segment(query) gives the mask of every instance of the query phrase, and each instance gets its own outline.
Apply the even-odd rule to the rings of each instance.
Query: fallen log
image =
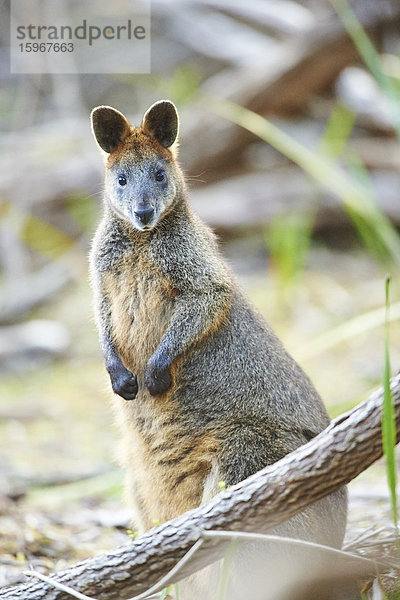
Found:
[[[64,355],[67,351],[70,344],[70,337],[67,328],[60,322],[48,319],[34,319],[22,323],[0,327],[0,374],[7,373],[15,373],[43,365]]]
[[[18,322],[22,318],[28,313],[34,309],[50,300],[53,296],[59,292],[73,280],[73,274],[58,264],[51,262],[37,271],[30,273],[23,277],[9,281],[0,286],[0,325],[7,325]]]
[[[207,79],[201,87],[201,91],[216,97],[230,100],[266,117],[276,116],[285,117],[300,113],[306,109],[311,98],[329,88],[343,69],[360,61],[359,54],[338,16],[328,10],[313,29],[286,41],[280,52],[263,56],[249,64],[224,69]],[[209,112],[206,101],[200,102],[198,107],[191,107],[191,115],[185,118],[185,134],[181,144],[183,163],[187,172],[204,174],[208,182],[221,179],[221,173],[228,171],[232,164],[240,164],[242,152],[254,139],[254,135]],[[352,0],[351,5],[363,27],[374,40],[387,23],[398,23],[400,16],[400,4],[394,0],[385,0],[379,4],[366,0]]]
[[[313,208],[313,198],[316,192],[316,184],[304,175],[300,169],[294,166],[288,166],[275,172],[259,171],[233,176],[206,186],[195,188],[191,193],[191,202],[197,213],[214,228],[220,231],[240,230],[244,228],[270,224],[276,218],[281,218],[292,213],[308,215]],[[400,205],[397,191],[400,185],[400,175],[394,171],[376,170],[370,177],[373,188],[376,194],[377,204],[384,214],[396,225],[400,225]],[[334,230],[339,226],[349,225],[351,221],[341,204],[329,190],[318,191],[318,202],[314,205],[315,217],[314,230]]]
[[[159,580],[197,543],[202,533],[211,530],[242,531],[264,533],[326,495],[346,484],[382,456],[381,417],[383,390],[379,390],[363,403],[337,418],[317,437],[271,466],[265,468],[244,481],[221,493],[208,503],[154,529],[134,541],[105,554],[89,559],[55,575],[55,580],[80,592],[102,600],[116,600],[142,593]],[[0,592],[0,599],[17,600],[67,600],[71,596],[47,583],[40,582],[7,589]],[[179,580],[222,557],[226,541],[213,537],[207,537],[192,560],[188,561],[179,574]],[[390,380],[396,412],[397,439],[400,440],[400,374]]]

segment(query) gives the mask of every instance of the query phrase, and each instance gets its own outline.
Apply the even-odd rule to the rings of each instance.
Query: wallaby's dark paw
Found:
[[[124,399],[127,400],[131,400],[135,399],[137,394],[138,390],[137,376],[129,371],[125,369],[124,371],[119,371],[115,376],[110,376],[112,385],[113,391]]]
[[[152,396],[156,396],[166,392],[171,385],[172,379],[170,371],[170,367],[168,366],[162,368],[157,362],[150,359],[147,365],[145,373],[145,384],[147,388]]]

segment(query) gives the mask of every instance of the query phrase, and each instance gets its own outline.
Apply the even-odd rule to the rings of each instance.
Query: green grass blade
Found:
[[[272,261],[276,266],[284,288],[289,288],[296,280],[303,270],[306,262],[307,256],[311,242],[311,238],[315,215],[312,211],[299,213],[295,212],[274,218],[271,222],[265,237],[265,242],[269,250]]]
[[[340,102],[337,102],[334,107],[331,113],[320,142],[320,149],[324,154],[332,159],[336,159],[341,156],[346,147],[355,124],[356,116],[353,111],[349,109]]]
[[[390,378],[391,374],[389,344],[389,309],[390,303],[389,299],[390,285],[390,277],[387,276],[385,284],[385,296],[386,314],[385,325],[384,348],[384,363],[383,382],[384,394],[382,416],[382,437],[383,451],[386,461],[386,467],[388,484],[390,493],[392,516],[396,531],[398,535],[398,514],[396,485],[397,481],[396,472],[396,457],[395,453],[396,443],[396,430],[395,413],[392,393],[390,386]]]
[[[172,585],[169,586],[163,589],[160,596],[160,600],[165,600],[165,599],[172,590]]]
[[[400,100],[400,96],[390,77],[385,72],[382,66],[380,57],[374,46],[358,19],[347,0],[330,0],[332,5],[342,21],[348,33],[362,58],[378,84],[378,85],[388,101],[392,116],[394,125],[400,139],[400,112],[399,108]]]
[[[354,150],[346,149],[345,156],[347,166],[354,179],[366,190],[366,201],[370,203],[372,212],[374,211],[378,220],[382,218],[383,215],[378,206],[378,200],[369,174],[359,155]],[[383,263],[389,264],[390,258],[387,247],[381,238],[375,234],[376,222],[369,221],[353,212],[352,219],[357,228],[361,238],[373,257]]]
[[[217,600],[226,600],[230,575],[232,567],[233,559],[238,543],[237,539],[233,538],[230,542],[225,554],[220,575],[218,583],[217,594]]]

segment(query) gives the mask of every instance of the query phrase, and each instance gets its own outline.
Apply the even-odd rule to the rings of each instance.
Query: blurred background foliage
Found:
[[[333,416],[352,407],[380,384],[384,362],[385,273],[392,272],[389,350],[394,370],[400,365],[399,227],[400,223],[400,6],[397,0],[331,0],[252,0],[245,3],[235,0],[152,0],[152,75],[10,75],[6,38],[0,48],[1,87],[0,92],[0,352],[0,585],[20,581],[27,561],[45,572],[125,541],[128,517],[121,500],[122,476],[115,462],[117,436],[111,425],[110,392],[93,323],[87,264],[88,247],[101,211],[102,163],[89,129],[89,111],[100,103],[117,107],[137,125],[149,104],[165,96],[176,102],[181,116],[180,160],[188,179],[193,207],[217,231],[223,251],[249,295],[311,377]],[[383,464],[378,464],[351,484],[350,532],[390,516],[390,505]],[[1,1],[2,23],[7,22],[7,2]]]

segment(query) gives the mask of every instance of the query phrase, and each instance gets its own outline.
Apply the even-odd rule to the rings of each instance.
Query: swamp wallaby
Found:
[[[91,253],[91,277],[94,290],[97,321],[106,368],[110,376],[123,443],[123,459],[128,475],[127,491],[133,507],[136,526],[141,533],[152,527],[155,520],[163,522],[203,503],[220,491],[219,481],[233,485],[304,444],[328,425],[329,419],[321,400],[310,381],[239,288],[229,268],[220,255],[213,233],[190,208],[184,177],[177,161],[178,116],[174,104],[163,100],[150,107],[139,127],[132,127],[120,112],[108,106],[96,107],[92,113],[93,133],[105,158],[104,214],[95,236]],[[278,528],[279,532],[338,547],[342,544],[346,519],[346,492],[341,489]]]

